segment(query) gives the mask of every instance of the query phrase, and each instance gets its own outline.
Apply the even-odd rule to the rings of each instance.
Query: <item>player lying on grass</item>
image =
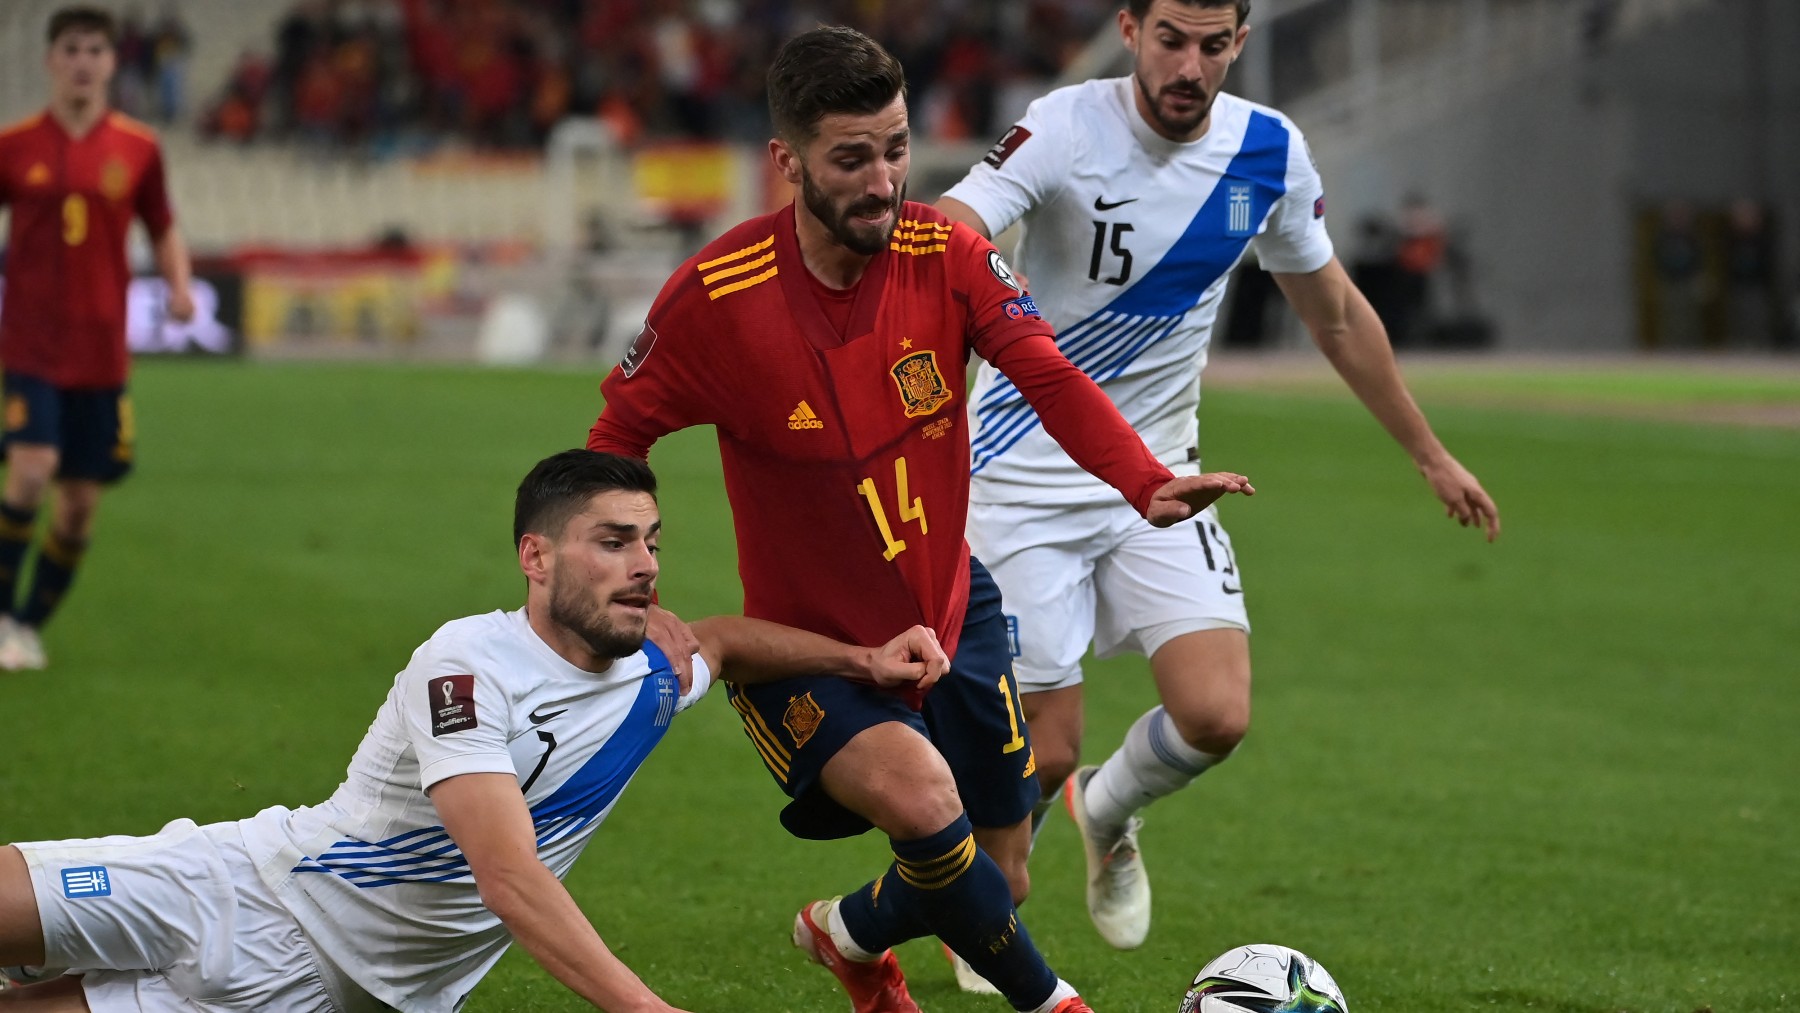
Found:
[[[676,714],[704,694],[715,677],[745,683],[794,674],[836,674],[877,685],[930,687],[949,665],[931,631],[916,626],[873,651],[752,618],[720,617],[695,623],[691,687],[683,693],[668,658],[643,636],[658,567],[659,514],[653,475],[643,461],[574,449],[539,462],[518,489],[514,526],[520,566],[528,581],[525,608],[451,621],[415,652],[379,711],[337,792],[321,805],[293,810],[275,806],[247,820],[202,826],[180,819],[153,836],[41,842],[0,847],[0,965],[49,965],[72,973],[0,994],[0,1009],[41,1011],[184,1010],[332,1011],[457,1009],[514,938],[556,979],[603,1010],[672,1010],[612,954],[560,882]]]

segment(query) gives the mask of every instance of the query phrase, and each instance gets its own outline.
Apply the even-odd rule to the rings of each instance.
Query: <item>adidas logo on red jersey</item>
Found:
[[[823,429],[823,423],[817,416],[805,400],[801,400],[788,420],[788,427],[793,430]]]

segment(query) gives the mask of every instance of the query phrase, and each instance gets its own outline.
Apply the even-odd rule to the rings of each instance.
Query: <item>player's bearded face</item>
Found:
[[[654,554],[660,524],[654,498],[643,492],[610,492],[598,494],[588,508],[569,522],[553,547],[554,564],[548,575],[548,614],[552,623],[579,638],[599,657],[609,659],[624,657],[639,651],[645,638],[648,612],[658,568]]]
[[[805,146],[788,148],[798,167],[801,203],[835,243],[861,256],[872,256],[886,249],[898,222],[910,165],[910,132],[904,94],[897,95],[882,109],[872,113],[832,113],[821,117]]]
[[[552,622],[576,634],[600,657],[617,658],[629,656],[641,648],[646,635],[646,616],[639,614],[626,616],[615,621],[613,605],[617,603],[631,602],[630,612],[636,613],[637,603],[648,604],[652,588],[649,582],[614,590],[601,599],[601,590],[574,573],[574,567],[559,565],[551,582],[549,612]]]
[[[906,185],[903,179],[889,200],[873,195],[861,194],[835,199],[818,185],[812,174],[802,166],[802,196],[807,209],[825,226],[836,241],[856,253],[865,256],[873,256],[886,248],[898,221],[899,209],[906,196]]]
[[[1134,81],[1139,93],[1139,106],[1159,134],[1177,140],[1191,140],[1206,122],[1214,99],[1223,85],[1232,60],[1240,50],[1247,29],[1238,25],[1235,7],[1194,7],[1167,0],[1156,0],[1141,23],[1131,19],[1128,12],[1121,12],[1128,43],[1134,52]]]

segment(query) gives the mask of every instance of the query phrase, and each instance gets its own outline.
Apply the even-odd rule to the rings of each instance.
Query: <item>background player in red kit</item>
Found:
[[[4,301],[0,309],[0,366],[4,371],[4,441],[7,472],[0,504],[0,668],[43,668],[46,662],[38,631],[64,595],[88,543],[101,489],[125,476],[133,462],[133,420],[125,389],[128,364],[124,325],[130,272],[125,247],[131,219],[142,218],[152,239],[157,264],[168,285],[168,313],[179,322],[193,317],[188,254],[170,212],[159,145],[148,128],[108,108],[107,92],[116,62],[113,16],[97,8],[71,7],[56,12],[49,21],[47,65],[51,102],[45,112],[0,131],[0,205],[10,206]],[[14,605],[39,506],[53,479],[57,487],[53,512],[28,590],[15,611]]]
[[[792,800],[781,819],[796,836],[828,839],[880,827],[896,855],[887,872],[847,898],[810,904],[796,919],[795,942],[839,977],[862,1013],[915,1010],[889,947],[906,939],[938,935],[1023,1011],[1078,1013],[1089,1009],[1045,964],[1017,917],[1036,786],[997,591],[962,539],[970,484],[964,372],[972,351],[1006,371],[1075,460],[1110,483],[1154,523],[1173,524],[1228,492],[1251,491],[1241,475],[1219,474],[1176,479],[1151,455],[1096,386],[1057,351],[1051,331],[988,240],[903,196],[910,155],[903,75],[896,60],[872,40],[848,29],[821,27],[784,45],[769,73],[774,165],[796,190],[792,206],[734,228],[690,259],[664,287],[637,342],[603,387],[607,403],[590,436],[589,448],[642,456],[662,434],[693,425],[716,425],[737,535],[747,614],[855,642],[877,642],[916,622],[934,630],[954,662],[924,702],[796,678],[731,695],[750,739]]]

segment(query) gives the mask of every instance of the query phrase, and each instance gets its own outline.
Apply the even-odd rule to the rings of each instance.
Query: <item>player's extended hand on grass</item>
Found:
[[[1220,472],[1175,478],[1157,491],[1152,498],[1146,517],[1151,524],[1160,528],[1191,518],[1225,495],[1235,493],[1254,495],[1255,491],[1247,477],[1233,473]]]
[[[1486,541],[1493,542],[1500,532],[1500,520],[1497,507],[1475,476],[1450,455],[1445,453],[1442,459],[1420,466],[1421,473],[1431,486],[1435,495],[1447,506],[1447,516],[1457,519],[1461,526],[1486,529]]]
[[[702,646],[688,625],[673,613],[654,603],[649,606],[646,622],[646,638],[662,650],[678,680],[680,691],[684,696],[691,689],[693,676],[692,657]]]
[[[869,681],[882,688],[905,687],[921,694],[929,689],[947,672],[950,662],[933,631],[921,625],[915,625],[873,652],[868,668]]]

